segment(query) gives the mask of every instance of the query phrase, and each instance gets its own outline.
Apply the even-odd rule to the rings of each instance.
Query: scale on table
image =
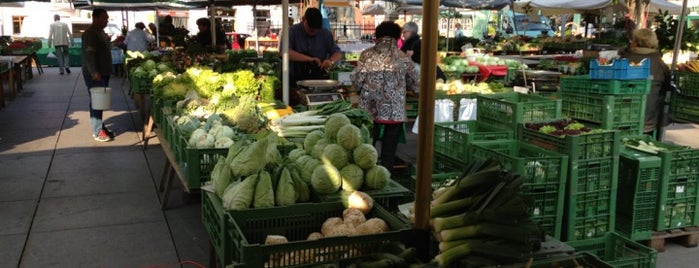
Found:
[[[301,99],[302,104],[310,108],[311,107],[341,99],[343,99],[342,93],[337,91],[340,84],[338,80],[303,80],[296,83],[299,89],[298,93]]]

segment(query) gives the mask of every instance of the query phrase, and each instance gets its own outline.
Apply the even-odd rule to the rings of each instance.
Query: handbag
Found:
[[[50,59],[55,59],[57,58],[55,54],[53,53],[55,52],[50,51],[47,55],[46,57]]]

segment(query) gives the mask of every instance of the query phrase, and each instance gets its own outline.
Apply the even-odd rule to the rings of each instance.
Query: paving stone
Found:
[[[23,201],[14,201],[0,202],[0,213],[2,220],[0,220],[0,236],[4,235],[27,234],[36,208],[36,202],[33,200],[27,200]]]
[[[2,170],[2,174],[0,177],[0,201],[38,200],[42,188],[46,177],[48,166],[50,165],[51,155],[46,154],[42,155],[18,154],[0,156],[0,170]]]
[[[27,234],[18,234],[14,235],[0,235],[0,260],[2,260],[0,267],[19,267],[22,252]]]

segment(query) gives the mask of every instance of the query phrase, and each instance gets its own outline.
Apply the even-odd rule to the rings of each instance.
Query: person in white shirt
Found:
[[[71,73],[70,69],[69,56],[69,47],[73,45],[73,41],[71,32],[67,24],[60,21],[60,16],[56,14],[54,17],[54,22],[50,26],[50,30],[48,42],[48,48],[55,46],[55,51],[56,58],[58,62],[60,75],[64,75],[64,70],[69,74]]]
[[[135,28],[127,33],[126,38],[124,42],[127,46],[127,51],[134,51],[145,52],[147,51],[148,35],[145,31],[145,23],[139,22],[135,24]]]

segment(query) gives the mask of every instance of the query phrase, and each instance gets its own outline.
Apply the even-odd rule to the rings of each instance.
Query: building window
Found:
[[[21,29],[23,21],[25,17],[23,16],[12,16],[12,22],[13,30],[13,34],[17,35],[21,34]]]

